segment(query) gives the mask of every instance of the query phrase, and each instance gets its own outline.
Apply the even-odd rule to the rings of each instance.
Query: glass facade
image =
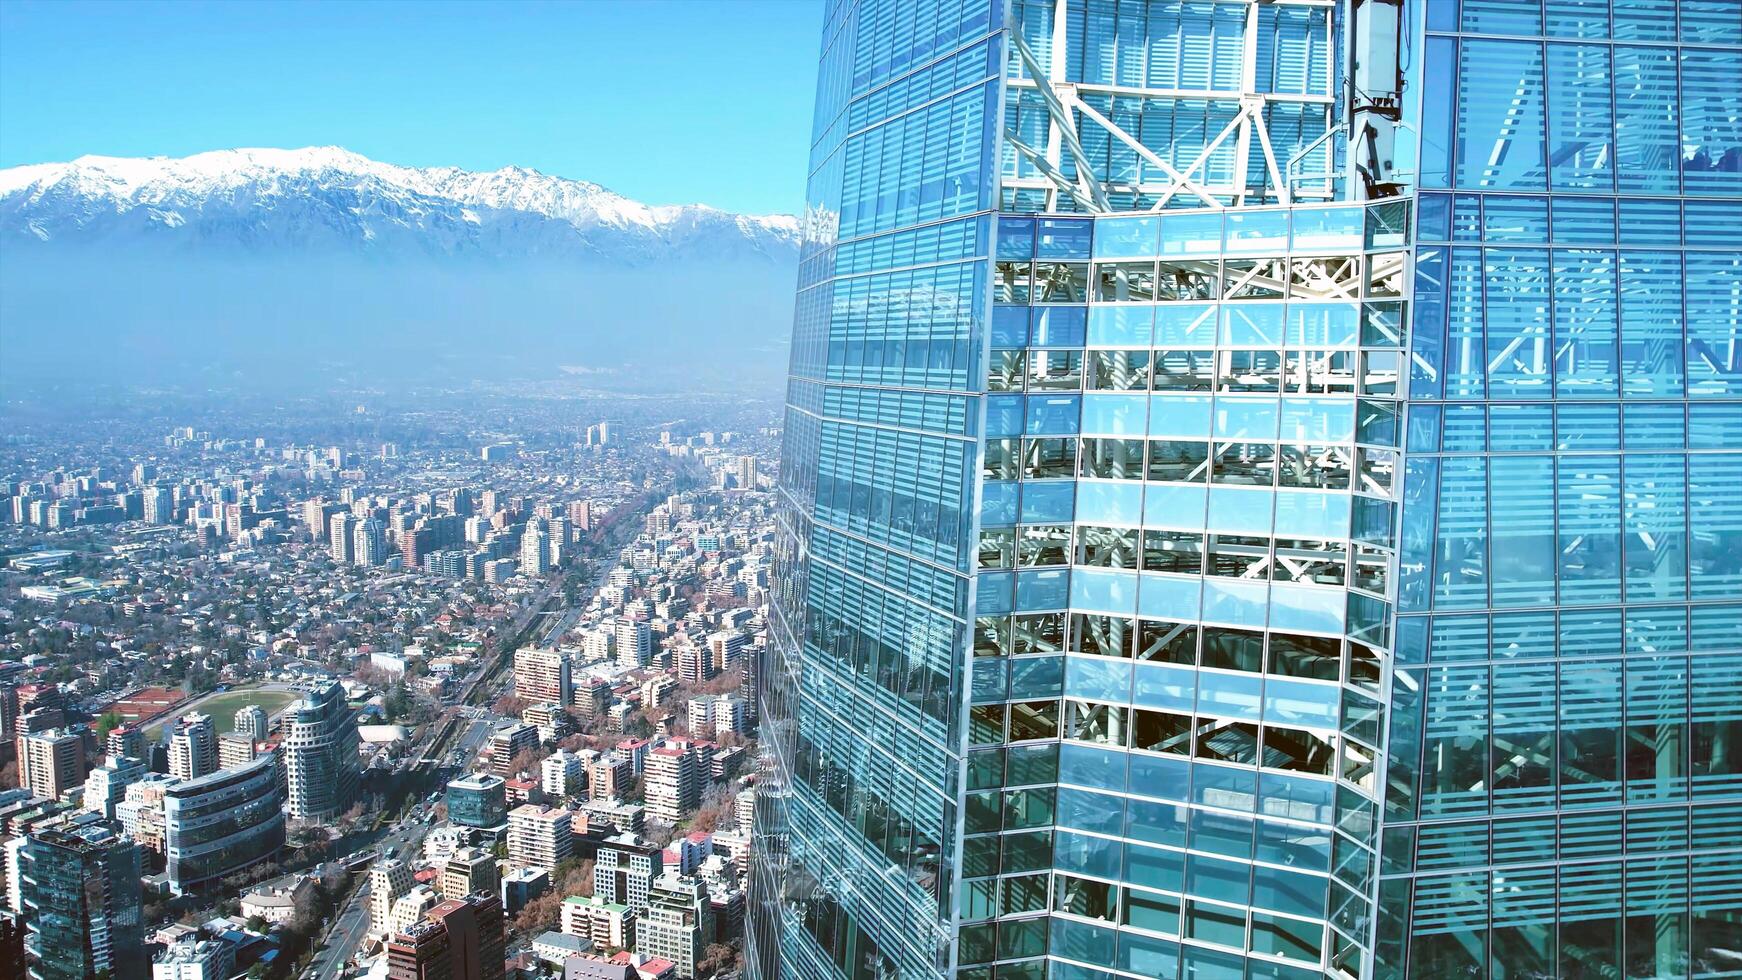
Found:
[[[458,825],[489,829],[503,826],[507,819],[505,780],[488,773],[474,773],[452,780],[447,784],[445,796],[449,821]]]
[[[263,861],[274,859],[286,841],[286,826],[276,753],[269,753],[244,765],[172,785],[164,794],[167,871],[172,891],[178,894],[207,885]]]
[[[1424,98],[1403,497],[1378,926],[1380,975],[1415,977],[1710,977],[1742,975],[1742,604],[1742,254],[1728,229],[1742,213],[1742,6],[1734,2],[1508,2],[1431,3],[1424,13]]]
[[[766,780],[759,785],[749,954],[760,977],[1162,978],[1742,976],[1742,400],[1742,254],[1721,227],[1742,213],[1742,3],[1557,0],[1181,2],[1177,0],[843,0],[831,6],[825,35],[788,397],[777,607],[761,685]]]
[[[359,738],[355,716],[347,702],[343,687],[336,681],[315,682],[304,688],[304,696],[287,709],[282,725],[284,733],[282,750],[286,776],[288,816],[301,820],[333,820],[346,811],[358,797],[360,778],[358,759]]]
[[[100,830],[88,830],[75,834],[53,829],[30,835],[22,848],[18,887],[29,932],[26,942],[29,959],[27,975],[33,980],[85,980],[144,976],[149,969],[142,926],[141,861],[139,845]]]

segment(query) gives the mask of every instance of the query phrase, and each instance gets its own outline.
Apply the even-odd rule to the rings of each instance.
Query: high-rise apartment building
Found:
[[[646,911],[637,917],[635,927],[637,952],[670,960],[676,965],[676,976],[688,980],[697,976],[697,965],[703,950],[713,937],[712,908],[708,898],[708,886],[699,879],[669,871],[653,882]]]
[[[434,889],[427,884],[419,883],[394,901],[388,920],[388,935],[394,935],[406,931],[421,920],[439,901]]]
[[[196,779],[218,769],[217,735],[210,717],[199,713],[189,713],[178,720],[169,740],[169,773],[176,779],[185,780]]]
[[[490,741],[491,772],[505,778],[515,774],[514,761],[524,752],[538,748],[540,743],[538,729],[530,724],[516,723],[493,732]]]
[[[391,934],[393,908],[395,903],[411,891],[414,881],[411,868],[397,858],[383,856],[377,858],[371,866],[369,875],[370,891],[368,902],[371,934],[386,936]]]
[[[233,732],[246,734],[257,741],[265,740],[269,734],[269,721],[267,713],[260,705],[246,705],[235,713],[233,720]]]
[[[569,857],[572,847],[572,813],[564,809],[525,804],[510,812],[508,822],[507,846],[509,861],[517,867],[532,867],[549,872]]]
[[[1742,70],[1742,11],[1735,2],[1456,0],[1125,0],[840,0],[825,27],[780,479],[783,506],[769,646],[758,672],[769,775],[759,783],[748,958],[758,977],[1173,978],[1711,976],[1731,969],[1739,942],[1742,696],[1742,258],[1732,226],[1742,209],[1742,144],[1735,79]]]
[[[370,516],[356,522],[353,528],[352,562],[357,565],[366,566],[379,566],[385,564],[388,558],[388,550],[385,523],[378,518]]]
[[[573,687],[573,702],[583,720],[589,721],[606,716],[610,709],[612,698],[612,686],[610,682],[600,677],[593,676],[583,679]]]
[[[330,820],[344,813],[357,798],[360,776],[358,755],[359,741],[355,716],[347,704],[343,688],[336,680],[304,687],[303,697],[286,708],[281,724],[283,739],[281,746],[288,790],[287,812],[292,819]]]
[[[593,891],[595,896],[624,906],[636,914],[647,910],[652,883],[664,872],[664,854],[662,849],[635,835],[626,833],[614,836],[600,844],[595,857]]]
[[[107,755],[143,759],[147,756],[143,729],[135,725],[121,724],[110,730],[104,742],[104,748]]]
[[[143,493],[143,519],[153,524],[168,524],[174,521],[174,499],[172,490],[168,487],[156,486],[146,488]]]
[[[329,520],[332,513],[337,511],[328,511],[326,502],[320,498],[312,498],[301,502],[300,511],[302,521],[312,536],[318,539],[326,535],[329,530]]]
[[[710,634],[707,639],[707,644],[710,660],[711,675],[728,672],[738,665],[748,645],[748,638],[745,633],[739,630],[726,630]]]
[[[689,700],[687,704],[687,720],[691,734],[703,738],[711,738],[723,733],[744,733],[746,729],[746,702],[740,697],[728,695],[703,695]]]
[[[251,736],[243,732],[231,731],[218,736],[218,757],[217,764],[219,769],[229,769],[244,765],[254,760],[258,755],[256,742]]]
[[[534,577],[541,576],[549,572],[552,566],[551,553],[551,540],[544,520],[535,518],[528,523],[521,536],[519,555],[519,567],[521,574]]]
[[[356,560],[355,531],[358,521],[354,514],[347,512],[333,513],[329,519],[329,539],[332,559],[336,562],[350,564]]]
[[[440,881],[440,892],[445,899],[463,898],[475,892],[479,892],[494,895],[500,891],[500,873],[496,858],[488,851],[474,847],[458,848],[443,866]]]
[[[554,649],[531,647],[522,647],[514,653],[514,691],[517,698],[534,703],[568,704],[571,698],[571,665],[562,653]]]
[[[618,662],[621,666],[632,668],[637,667],[645,667],[651,663],[652,655],[652,638],[650,625],[645,621],[625,619],[618,622],[615,629],[615,649]]]
[[[612,751],[588,763],[588,794],[592,800],[607,800],[620,798],[626,795],[634,778],[634,762],[628,756]]]
[[[122,802],[115,805],[115,818],[126,836],[157,856],[163,856],[166,851],[166,837],[164,799],[167,789],[177,781],[163,773],[147,773],[126,786]]]
[[[17,739],[19,786],[44,799],[58,800],[63,793],[84,781],[87,775],[83,733],[73,728],[49,728],[44,730],[22,732]]]
[[[101,765],[91,769],[85,780],[83,795],[83,807],[88,811],[102,814],[105,819],[116,819],[116,806],[124,800],[127,786],[144,779],[149,770],[141,759],[111,754],[106,757]]]
[[[684,744],[668,744],[648,751],[645,764],[645,794],[649,816],[674,826],[698,805],[702,778],[699,774],[696,753]]]
[[[545,795],[559,800],[564,797],[585,795],[586,789],[586,760],[566,749],[559,749],[540,763],[540,786]]]
[[[10,682],[0,683],[0,738],[9,741],[15,740],[17,733],[17,723],[21,714],[19,703],[19,686]]]

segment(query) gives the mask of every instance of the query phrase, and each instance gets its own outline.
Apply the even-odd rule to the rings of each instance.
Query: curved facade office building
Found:
[[[268,753],[247,764],[172,785],[164,794],[167,870],[172,890],[177,894],[200,888],[276,855],[286,841],[286,826],[276,753]]]
[[[823,40],[787,407],[773,640],[759,669],[766,777],[759,785],[748,958],[762,978],[958,977],[967,980],[1710,977],[1742,975],[1742,207],[1742,3],[1722,0],[834,0]]]

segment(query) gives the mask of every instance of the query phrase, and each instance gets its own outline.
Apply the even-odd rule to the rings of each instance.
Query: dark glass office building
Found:
[[[748,954],[758,977],[1007,980],[1409,978],[1658,978],[1742,975],[1742,0],[836,0],[823,39],[786,420],[776,612],[760,676],[766,777],[759,786]]]
[[[445,796],[449,821],[457,825],[479,828],[494,828],[503,826],[507,819],[506,794],[505,782],[502,778],[486,773],[470,773],[447,783]]]
[[[145,976],[149,971],[143,933],[140,846],[95,827],[72,833],[52,829],[29,835],[20,853],[18,890],[27,927],[28,976],[33,980],[88,980]]]

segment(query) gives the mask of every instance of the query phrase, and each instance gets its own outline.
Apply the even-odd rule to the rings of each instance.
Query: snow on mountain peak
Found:
[[[447,254],[467,249],[548,254],[566,248],[641,260],[694,245],[731,248],[740,241],[758,253],[790,252],[797,244],[798,220],[789,215],[738,216],[701,205],[653,206],[625,198],[597,184],[547,175],[521,166],[479,173],[454,167],[416,168],[375,161],[338,146],[293,149],[251,148],[211,151],[180,158],[83,156],[69,163],[29,165],[0,170],[0,241],[26,234],[35,240],[115,238],[148,227],[155,245],[172,231],[186,240],[255,247],[275,241],[300,244],[318,241],[375,249],[385,249],[382,231],[395,231],[395,241],[413,240],[424,250]],[[547,227],[557,221],[573,230],[565,236]]]

